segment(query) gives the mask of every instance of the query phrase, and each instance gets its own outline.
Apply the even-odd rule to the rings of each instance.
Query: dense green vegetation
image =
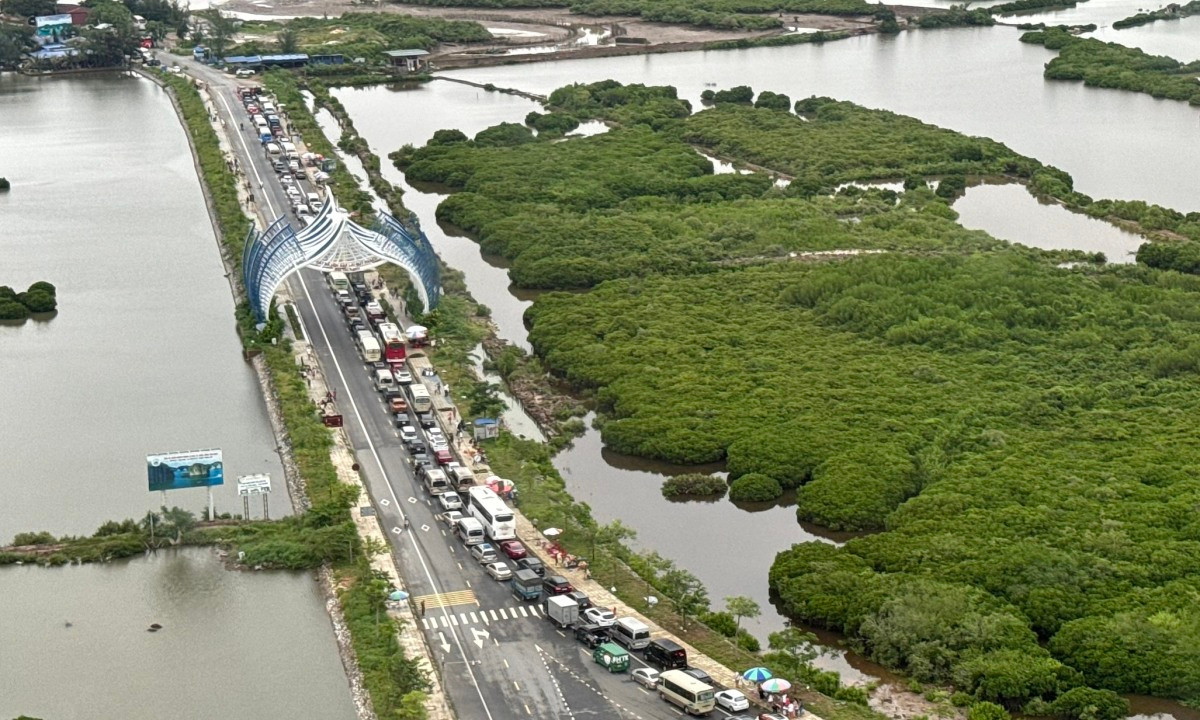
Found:
[[[667,478],[662,484],[662,494],[669,498],[696,497],[708,497],[719,498],[723,496],[727,489],[726,481],[719,477],[701,473],[685,473]]]
[[[343,54],[349,58],[363,57],[372,62],[380,62],[386,59],[382,52],[388,50],[417,48],[431,50],[439,43],[465,43],[489,41],[493,38],[482,25],[471,21],[446,20],[432,17],[416,17],[392,13],[359,13],[355,12],[332,18],[299,17],[283,23],[262,21],[246,22],[241,29],[242,33],[263,38],[250,40],[230,49],[234,54],[282,52],[287,44],[293,48],[289,51],[325,54]]]
[[[730,499],[736,502],[765,502],[775,500],[782,495],[783,489],[779,482],[773,477],[760,473],[747,473],[734,480],[730,486]]]
[[[967,5],[953,5],[946,12],[938,13],[928,13],[921,15],[917,21],[918,27],[926,29],[945,27],[978,26],[990,26],[996,23],[989,8],[978,8],[972,9]]]
[[[1193,105],[1200,105],[1200,83],[1195,79],[1200,73],[1200,60],[1186,64],[1168,57],[1150,55],[1138,49],[1088,38],[1077,37],[1060,28],[1050,28],[1045,30],[1026,33],[1020,37],[1022,42],[1044,45],[1047,49],[1058,50],[1059,54],[1046,65],[1044,75],[1047,79],[1081,81],[1088,86],[1128,90],[1146,93],[1158,98],[1186,101]]]
[[[0,177],[0,191],[8,191],[11,187],[10,181],[4,177]]]
[[[26,291],[18,293],[8,286],[0,286],[0,320],[23,320],[33,313],[48,313],[57,310],[56,288],[51,283],[40,281],[32,284]]]
[[[1163,8],[1156,11],[1140,12],[1132,16],[1113,22],[1112,27],[1116,29],[1122,29],[1149,24],[1161,20],[1177,20],[1200,13],[1200,0],[1192,0],[1176,7]]]
[[[1186,237],[1200,229],[1200,218],[1138,203],[1096,201],[1074,192],[1070,176],[994,143],[821,97],[796,103],[805,120],[780,110],[747,105],[743,96],[691,116],[672,90],[599,83],[560,89],[551,96],[550,109],[617,124],[606,135],[548,143],[503,128],[486,143],[446,133],[435,145],[394,155],[413,179],[441,182],[458,191],[439,207],[439,216],[478,234],[481,244],[510,258],[517,284],[591,292],[544,294],[528,312],[532,345],[551,368],[597,401],[606,444],[619,451],[687,463],[726,461],[734,499],[796,488],[798,518],[833,528],[882,530],[839,547],[801,545],[778,557],[770,582],[789,616],[846,633],[866,654],[923,682],[953,684],[980,719],[999,715],[988,703],[1044,716],[1116,718],[1125,707],[1114,691],[1200,699],[1199,531],[1194,412],[1200,405],[1200,279],[1145,266],[1060,269],[1048,254],[1016,248],[956,225],[951,208],[924,185],[928,175],[945,176],[951,196],[967,175],[1007,175],[1083,211]],[[796,177],[785,191],[760,174],[714,176],[691,144]],[[842,182],[905,178],[906,193],[835,187]],[[889,250],[834,258],[809,250]]]
[[[992,14],[1007,14],[1049,10],[1074,7],[1082,0],[1013,0],[1013,1],[987,7],[987,11]]]

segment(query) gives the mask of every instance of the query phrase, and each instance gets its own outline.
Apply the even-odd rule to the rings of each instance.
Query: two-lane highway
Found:
[[[445,687],[458,717],[467,720],[506,720],[512,718],[592,717],[675,720],[679,712],[629,680],[628,674],[613,675],[594,663],[585,648],[543,618],[539,603],[521,603],[513,597],[507,584],[494,581],[438,518],[439,511],[415,477],[407,453],[397,436],[394,424],[353,342],[342,311],[319,272],[304,270],[288,279],[290,291],[329,387],[335,390],[347,433],[378,516],[418,610],[423,599],[426,612],[418,620],[441,670]],[[247,121],[231,76],[190,61],[189,71],[206,82],[267,221],[291,212],[289,201],[252,130],[238,129]],[[645,665],[635,656],[635,667]]]

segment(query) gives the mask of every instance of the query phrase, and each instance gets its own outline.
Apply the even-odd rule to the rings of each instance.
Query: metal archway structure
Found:
[[[282,215],[261,233],[252,227],[247,236],[243,256],[243,280],[257,322],[265,322],[275,292],[288,276],[305,267],[326,271],[358,272],[391,262],[403,267],[409,274],[426,310],[436,308],[441,292],[438,257],[413,216],[407,225],[382,211],[377,214],[368,228],[355,223],[346,210],[338,206],[331,194],[311,223],[297,232]]]

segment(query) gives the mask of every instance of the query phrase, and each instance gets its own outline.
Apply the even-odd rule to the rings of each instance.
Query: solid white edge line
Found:
[[[323,322],[320,317],[301,271],[294,274],[298,280],[313,313],[326,345],[355,417],[364,434],[364,438],[400,514],[405,517],[389,478],[363,420],[352,391],[334,351]],[[451,634],[464,662],[464,667],[475,689],[488,720],[494,720],[475,674],[467,660],[464,648],[457,629],[451,628]],[[442,592],[431,573],[423,553],[418,545],[415,534],[408,533],[412,546],[433,591],[438,594]],[[446,607],[442,605],[441,609],[444,619],[448,614]]]

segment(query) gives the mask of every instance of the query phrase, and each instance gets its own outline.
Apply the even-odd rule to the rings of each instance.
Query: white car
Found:
[[[407,444],[416,440],[417,440],[417,434],[415,428],[410,425],[405,425],[400,427],[399,433],[401,441]]]
[[[726,710],[735,712],[749,709],[749,701],[743,693],[737,690],[731,689],[716,692],[714,697],[717,705]]]
[[[597,625],[601,627],[610,627],[615,625],[616,619],[615,613],[608,609],[595,607],[584,610],[583,615],[588,623]]]
[[[459,521],[465,517],[461,511],[447,511],[441,515],[441,519],[451,528],[455,527]]]
[[[448,492],[438,495],[438,501],[444,511],[456,510],[461,511],[463,507],[461,498],[457,492]]]
[[[401,369],[394,372],[397,383],[408,385],[414,381],[410,371]]]
[[[306,200],[310,207],[316,210],[320,209],[322,205],[322,202],[319,195],[313,191],[306,194]]]
[[[651,690],[655,689],[658,683],[660,674],[659,671],[652,668],[639,668],[632,671],[631,676],[635,682]]]
[[[241,68],[235,72],[236,77],[249,77],[254,75],[254,70],[247,68]]]
[[[512,571],[505,562],[492,562],[485,566],[488,574],[498,581],[505,581],[510,579],[512,575]]]

